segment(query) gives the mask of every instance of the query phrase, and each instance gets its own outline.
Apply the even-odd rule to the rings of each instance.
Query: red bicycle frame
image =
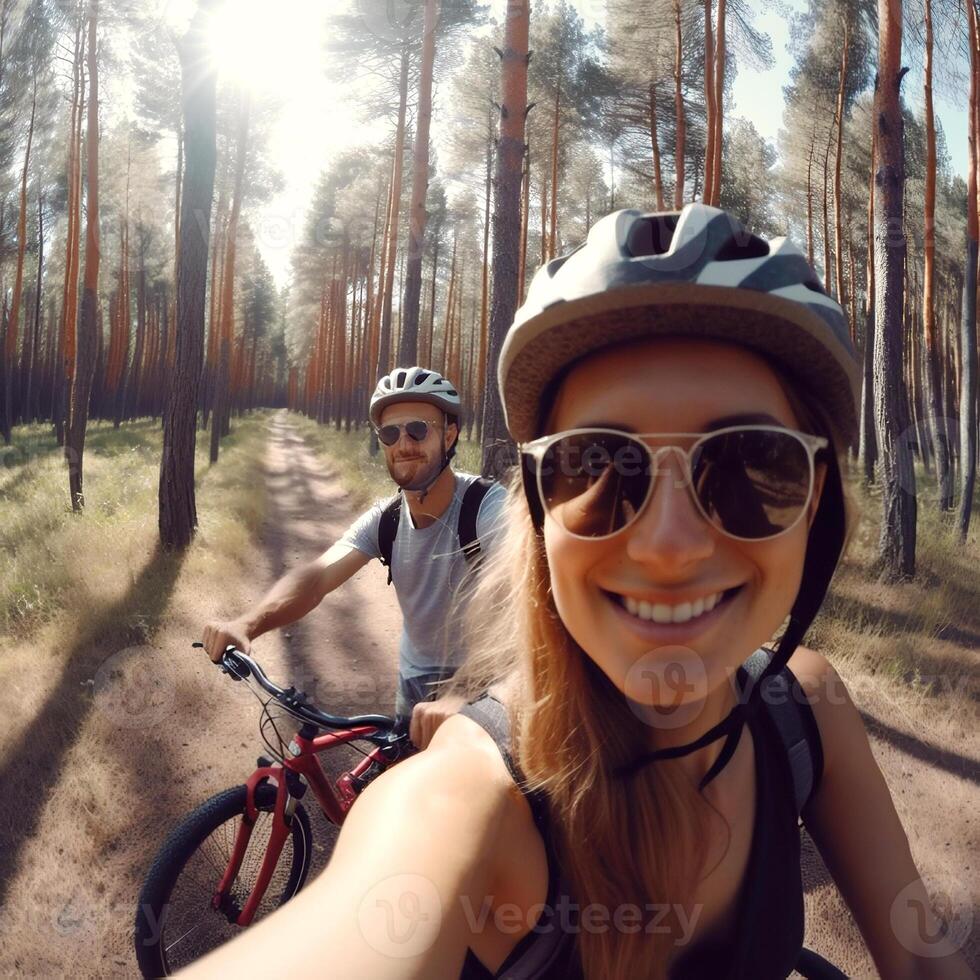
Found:
[[[237,833],[231,857],[211,902],[213,908],[218,910],[239,872],[258,814],[254,798],[256,787],[266,779],[277,787],[271,835],[257,879],[245,904],[234,922],[242,927],[250,925],[275,869],[290,828],[285,816],[292,818],[297,798],[290,795],[283,773],[286,769],[306,779],[326,817],[338,827],[342,823],[358,794],[354,781],[376,763],[384,767],[392,764],[379,746],[370,752],[349,772],[345,772],[332,787],[316,757],[320,753],[342,744],[374,734],[378,729],[372,726],[360,726],[347,730],[323,734],[310,739],[297,732],[293,737],[283,764],[277,763],[259,767],[247,780],[246,809]]]

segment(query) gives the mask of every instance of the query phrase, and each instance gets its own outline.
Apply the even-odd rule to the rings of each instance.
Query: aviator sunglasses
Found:
[[[393,446],[398,442],[402,429],[414,441],[420,443],[426,439],[430,428],[438,428],[437,424],[421,420],[414,420],[401,424],[386,424],[377,429],[378,440],[386,446]]]
[[[533,464],[538,494],[546,512],[571,536],[590,540],[605,539],[633,525],[653,494],[661,454],[675,450],[684,460],[684,478],[699,511],[712,526],[732,539],[758,541],[773,538],[791,530],[805,513],[814,489],[814,454],[828,446],[828,439],[773,425],[738,425],[702,433],[632,433],[606,428],[583,428],[564,431],[525,443],[519,449]],[[695,439],[687,450],[672,444],[651,448],[644,440]]]

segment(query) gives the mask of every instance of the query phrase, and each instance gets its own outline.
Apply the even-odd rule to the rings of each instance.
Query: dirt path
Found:
[[[337,469],[323,466],[281,412],[270,420],[265,458],[256,462],[256,477],[265,481],[270,499],[254,562],[236,581],[207,580],[196,574],[179,579],[157,631],[148,643],[111,654],[91,676],[71,683],[91,686],[95,693],[77,731],[58,735],[71,739],[26,841],[15,826],[3,829],[20,847],[0,912],[0,976],[136,977],[131,929],[138,891],[151,859],[177,818],[217,791],[245,780],[264,748],[258,734],[258,705],[242,684],[235,685],[189,645],[208,618],[236,615],[289,569],[316,556],[337,539],[360,511],[347,497]],[[339,714],[393,710],[401,616],[382,567],[373,561],[292,629],[260,638],[252,650],[272,679],[304,689],[319,705]],[[25,767],[23,793],[29,794],[29,767]],[[38,690],[39,703],[51,694]]]

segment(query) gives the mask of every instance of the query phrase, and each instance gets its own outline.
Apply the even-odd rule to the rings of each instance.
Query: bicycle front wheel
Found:
[[[256,788],[255,802],[259,812],[238,874],[221,909],[212,909],[212,898],[228,865],[246,804],[246,785],[228,789],[203,803],[175,828],[157,856],[141,892],[135,927],[135,947],[138,964],[144,977],[167,977],[243,931],[234,921],[247,900],[258,875],[271,833],[277,788],[264,782]],[[309,871],[312,852],[310,821],[304,808],[298,803],[278,862],[252,922],[257,921],[293,897],[302,888]]]

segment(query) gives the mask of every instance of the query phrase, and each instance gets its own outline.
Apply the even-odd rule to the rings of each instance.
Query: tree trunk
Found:
[[[680,0],[674,0],[675,36],[675,104],[676,126],[675,153],[675,171],[674,208],[679,211],[683,206],[684,197],[685,139],[686,128],[684,103],[682,89],[682,50],[681,5]]]
[[[552,142],[551,181],[550,195],[551,193],[550,220],[547,255],[548,261],[556,256],[557,248],[558,178],[559,147],[560,135],[560,86],[556,82]]]
[[[78,513],[84,506],[83,481],[83,460],[88,411],[97,345],[97,313],[100,248],[99,235],[99,192],[98,71],[96,41],[98,13],[98,0],[90,0],[88,28],[88,60],[89,90],[86,141],[87,156],[86,183],[86,251],[82,301],[70,394],[68,425],[66,434],[65,453],[68,464],[70,494],[73,510]]]
[[[27,194],[28,174],[36,111],[37,93],[37,79],[35,70],[33,82],[33,93],[24,160],[22,171],[17,231],[17,258],[11,305],[6,326],[4,370],[6,375],[4,387],[5,393],[5,403],[3,413],[3,436],[6,444],[10,445],[14,411],[13,400],[13,385],[14,373],[13,368],[16,356],[19,312],[21,303],[26,245]]]
[[[906,246],[903,212],[904,182],[904,136],[900,89],[905,70],[901,69],[902,31],[902,0],[879,0],[879,83],[875,94],[874,115],[878,138],[878,164],[875,177],[875,260],[877,268],[875,346],[874,351],[876,428],[882,463],[882,517],[876,566],[883,581],[893,582],[911,579],[915,572],[916,486],[909,441],[907,402],[903,390],[903,269]]]
[[[967,1],[970,58],[970,83],[968,127],[968,147],[967,244],[963,283],[963,292],[960,337],[960,427],[959,434],[960,484],[961,496],[957,524],[961,540],[966,541],[972,514],[972,506],[976,475],[977,449],[977,312],[978,264],[980,225],[978,218],[980,186],[980,62],[980,26],[973,0]]]
[[[830,246],[828,190],[829,176],[829,160],[834,128],[832,123],[828,135],[823,168],[823,224],[824,270],[825,289],[828,294],[833,294],[833,260]]]
[[[43,195],[38,181],[38,231],[37,235],[38,249],[36,281],[34,298],[33,332],[30,370],[28,374],[24,399],[25,421],[31,423],[37,420],[38,412],[34,400],[41,389],[41,379],[38,367],[40,363],[41,309],[44,257],[44,236]]]
[[[517,288],[517,305],[523,304],[527,277],[526,273],[529,221],[530,195],[530,145],[525,143],[523,162],[521,210]]]
[[[457,259],[458,229],[454,228],[453,245],[450,267],[450,275],[447,294],[443,334],[443,340],[440,371],[444,376],[449,377],[452,351],[452,326],[457,290]],[[449,378],[459,384],[458,379]]]
[[[249,129],[250,99],[245,95],[239,114],[236,154],[236,167],[231,205],[226,231],[220,315],[220,351],[213,409],[210,460],[213,464],[218,458],[220,438],[228,433],[232,390],[230,373],[232,350],[234,339],[234,283],[237,253],[237,241],[238,225],[244,191],[244,174],[247,157]],[[218,440],[213,436],[216,427],[219,431]]]
[[[189,30],[178,46],[181,65],[184,158],[185,162],[181,203],[181,245],[177,279],[175,365],[164,418],[163,447],[159,487],[159,526],[161,545],[168,549],[184,549],[192,540],[197,524],[194,476],[197,407],[203,355],[205,305],[216,156],[216,79],[209,53],[208,21],[217,0],[201,0]]]
[[[835,152],[834,196],[835,208],[835,250],[838,299],[842,307],[847,311],[847,294],[843,271],[842,189],[841,178],[845,85],[848,68],[849,40],[849,25],[846,16],[843,20],[844,31],[836,112],[836,120],[837,136]]]
[[[478,364],[482,367],[486,362],[488,342],[489,316],[489,260],[490,209],[491,201],[493,155],[492,116],[488,105],[488,126],[485,168],[485,190],[482,263],[481,276],[481,291]],[[481,369],[476,380],[476,388],[469,394],[474,401],[477,431],[482,433],[482,419],[486,376]]]
[[[430,298],[426,348],[426,358],[424,363],[430,366],[434,365],[433,351],[434,347],[434,331],[436,306],[439,248],[439,242],[436,238],[433,251],[432,276]]]
[[[496,376],[497,366],[504,338],[514,316],[518,294],[517,270],[520,235],[520,194],[527,90],[528,36],[530,12],[529,0],[508,0],[502,54],[502,87],[501,122],[497,153],[493,231],[494,274],[492,287],[488,360],[485,367],[486,375],[482,448],[482,475],[499,477],[515,457],[506,429]]]
[[[726,70],[726,0],[719,0],[715,46],[715,61],[714,78],[715,86],[714,127],[713,144],[714,148],[713,185],[710,190],[711,200],[716,206],[720,200],[722,169],[724,102],[724,90]]]
[[[136,339],[129,384],[126,396],[126,418],[135,419],[141,414],[141,403],[147,328],[145,259],[146,241],[146,231],[142,224],[137,224],[139,248],[139,264],[136,293],[137,303],[137,314]]]
[[[704,159],[704,189],[703,202],[707,205],[714,205],[711,195],[713,184],[715,116],[714,41],[712,25],[712,0],[703,0],[704,10],[704,77],[706,124],[706,137]]]
[[[544,168],[542,168],[541,184],[540,221],[541,219],[540,238],[541,243],[540,254],[540,264],[543,265],[548,261],[547,211],[549,199],[548,174],[544,172]]]
[[[376,377],[379,378],[391,370],[392,326],[392,296],[394,285],[395,263],[398,235],[399,213],[401,197],[409,63],[409,54],[406,46],[401,54],[398,119],[396,133],[390,204],[390,224],[388,238],[388,249],[385,261],[385,278],[382,296],[382,312],[380,324],[379,349]]]
[[[925,342],[927,417],[936,457],[937,474],[938,506],[941,511],[949,511],[952,506],[953,490],[951,477],[949,448],[950,426],[943,410],[940,377],[940,362],[936,340],[934,286],[936,158],[936,137],[932,91],[932,72],[933,38],[931,0],[925,0],[924,8],[926,33],[925,48],[924,87],[927,145],[925,184],[923,301],[923,330]]]
[[[874,416],[873,360],[875,315],[874,300],[876,289],[874,249],[874,181],[876,168],[877,150],[876,127],[872,126],[872,140],[870,158],[867,219],[867,238],[866,279],[867,277],[863,363],[862,411],[859,447],[859,456],[863,463],[863,478],[866,487],[875,482],[875,468],[877,461],[877,443]]]
[[[814,244],[813,221],[812,167],[815,144],[815,129],[811,133],[811,138],[808,156],[807,175],[807,243],[809,265],[814,266]]]
[[[59,339],[59,352],[53,411],[58,446],[65,446],[65,422],[69,401],[68,394],[74,369],[76,328],[80,203],[80,186],[81,118],[84,99],[82,71],[82,63],[84,44],[83,19],[80,14],[76,22],[73,68],[73,83],[67,169],[68,198],[67,203],[66,255]]]
[[[658,211],[664,211],[666,208],[664,200],[662,170],[661,165],[659,144],[658,121],[656,103],[656,84],[651,80],[649,87],[649,123],[652,153],[655,191]]]
[[[425,204],[428,184],[429,152],[429,135],[432,107],[432,83],[435,54],[435,31],[440,5],[439,0],[425,0],[423,28],[421,73],[419,87],[416,134],[413,150],[413,181],[409,223],[409,237],[405,287],[401,318],[401,335],[399,349],[399,363],[413,366],[418,360],[418,329],[420,309],[422,263],[427,215]]]
[[[131,372],[129,364],[130,358],[131,326],[129,273],[129,247],[128,214],[124,213],[121,250],[119,298],[117,313],[119,324],[121,347],[119,356],[118,381],[115,395],[114,412],[114,427],[118,428],[123,417]]]

